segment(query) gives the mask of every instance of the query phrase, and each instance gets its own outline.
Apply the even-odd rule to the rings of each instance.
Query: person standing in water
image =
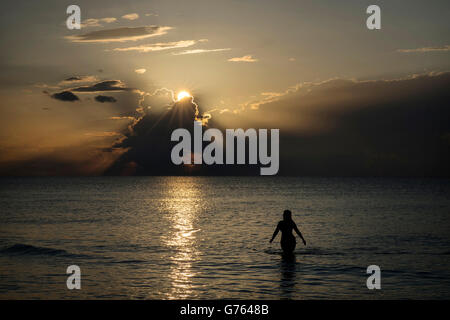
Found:
[[[283,220],[279,222],[276,228],[270,241],[271,244],[272,242],[280,230],[282,232],[281,239],[281,246],[284,253],[291,253],[294,251],[296,244],[295,236],[292,234],[292,230],[294,230],[302,240],[305,246],[306,242],[301,233],[292,219],[292,215],[290,210],[285,210],[283,214]]]

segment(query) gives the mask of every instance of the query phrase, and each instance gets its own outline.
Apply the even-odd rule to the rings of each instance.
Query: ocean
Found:
[[[46,177],[42,178],[1,178],[0,186],[0,299],[450,299],[450,179],[234,177]],[[269,241],[284,209],[291,209],[294,220],[307,241],[306,247],[298,238],[294,257],[287,258],[281,254],[279,234],[271,245]],[[381,290],[369,290],[366,285],[368,265],[378,265],[381,271]],[[68,290],[66,268],[75,264],[81,269],[81,290]]]

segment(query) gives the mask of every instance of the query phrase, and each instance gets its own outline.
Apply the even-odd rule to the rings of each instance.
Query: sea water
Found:
[[[1,178],[0,186],[0,298],[51,299],[315,299],[450,299],[450,180],[442,179],[241,177],[59,177],[55,178]],[[297,224],[308,244],[304,246],[298,238],[294,257],[286,258],[281,253],[278,236],[271,245],[269,240],[285,209],[290,209]],[[381,272],[381,290],[369,290],[366,285],[368,265],[379,265]],[[68,290],[66,269],[71,265],[78,265],[81,271],[81,290]]]

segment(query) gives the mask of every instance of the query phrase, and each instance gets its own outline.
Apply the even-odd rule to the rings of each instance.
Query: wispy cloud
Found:
[[[58,89],[61,87],[54,85],[50,85],[43,83],[37,83],[33,85],[35,86],[34,87],[42,89]]]
[[[128,88],[121,80],[105,80],[89,86],[83,86],[71,89],[71,91],[78,92],[99,92],[108,91],[112,92],[117,91],[129,91],[133,90],[132,88]]]
[[[108,118],[111,120],[136,120],[136,118],[131,116],[113,116]]]
[[[450,51],[450,45],[444,45],[446,46],[434,47],[426,47],[411,49],[398,49],[397,52],[406,53],[412,53],[416,52],[418,53],[433,52],[437,52]]]
[[[166,50],[178,48],[190,47],[197,43],[197,41],[193,40],[184,40],[180,41],[172,42],[159,43],[149,44],[131,47],[119,48],[112,49],[115,51],[123,52],[128,51],[135,51],[143,53],[150,52]]]
[[[173,55],[179,55],[196,54],[203,53],[216,52],[227,51],[232,49],[230,48],[221,48],[219,49],[198,49],[186,50],[179,52],[173,53]]]
[[[95,82],[99,80],[96,76],[89,75],[87,76],[74,76],[67,78],[60,82],[59,83],[58,85],[62,86],[67,85],[71,85],[79,83],[84,83]]]
[[[232,58],[228,59],[228,61],[233,62],[256,62],[259,60],[250,55],[244,55],[246,56]]]
[[[97,137],[113,137],[115,136],[122,135],[121,133],[117,132],[110,132],[106,131],[104,132],[93,132],[85,133],[86,136]]]
[[[114,17],[108,17],[100,19],[101,22],[110,23],[117,21],[118,20]]]
[[[131,13],[129,14],[124,15],[123,14],[122,19],[131,20],[135,20],[139,18],[139,14],[135,13]]]
[[[102,23],[111,23],[117,21],[117,19],[113,17],[108,17],[104,18],[98,18],[100,19],[94,18],[86,19],[81,23],[81,27],[83,28],[90,27],[99,27],[103,26]]]
[[[170,30],[173,28],[166,26],[154,26],[132,27],[123,27],[119,28],[95,31],[89,32],[84,34],[72,36],[66,36],[65,38],[73,42],[99,43],[116,42],[134,41],[166,34],[168,30]]]
[[[146,70],[145,68],[141,68],[139,69],[135,69],[135,72],[139,74],[143,74],[147,71]]]

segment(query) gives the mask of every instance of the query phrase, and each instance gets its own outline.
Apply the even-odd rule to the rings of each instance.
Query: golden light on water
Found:
[[[196,274],[193,269],[193,262],[197,260],[200,254],[197,243],[197,233],[202,230],[195,227],[195,223],[198,218],[199,212],[203,204],[203,201],[200,186],[193,180],[183,180],[174,178],[169,181],[167,193],[171,195],[167,204],[167,214],[169,233],[162,239],[166,246],[173,252],[169,258],[171,263],[169,278],[171,282],[171,288],[168,294],[168,298],[173,299],[180,299],[192,297],[193,291],[192,279]]]

